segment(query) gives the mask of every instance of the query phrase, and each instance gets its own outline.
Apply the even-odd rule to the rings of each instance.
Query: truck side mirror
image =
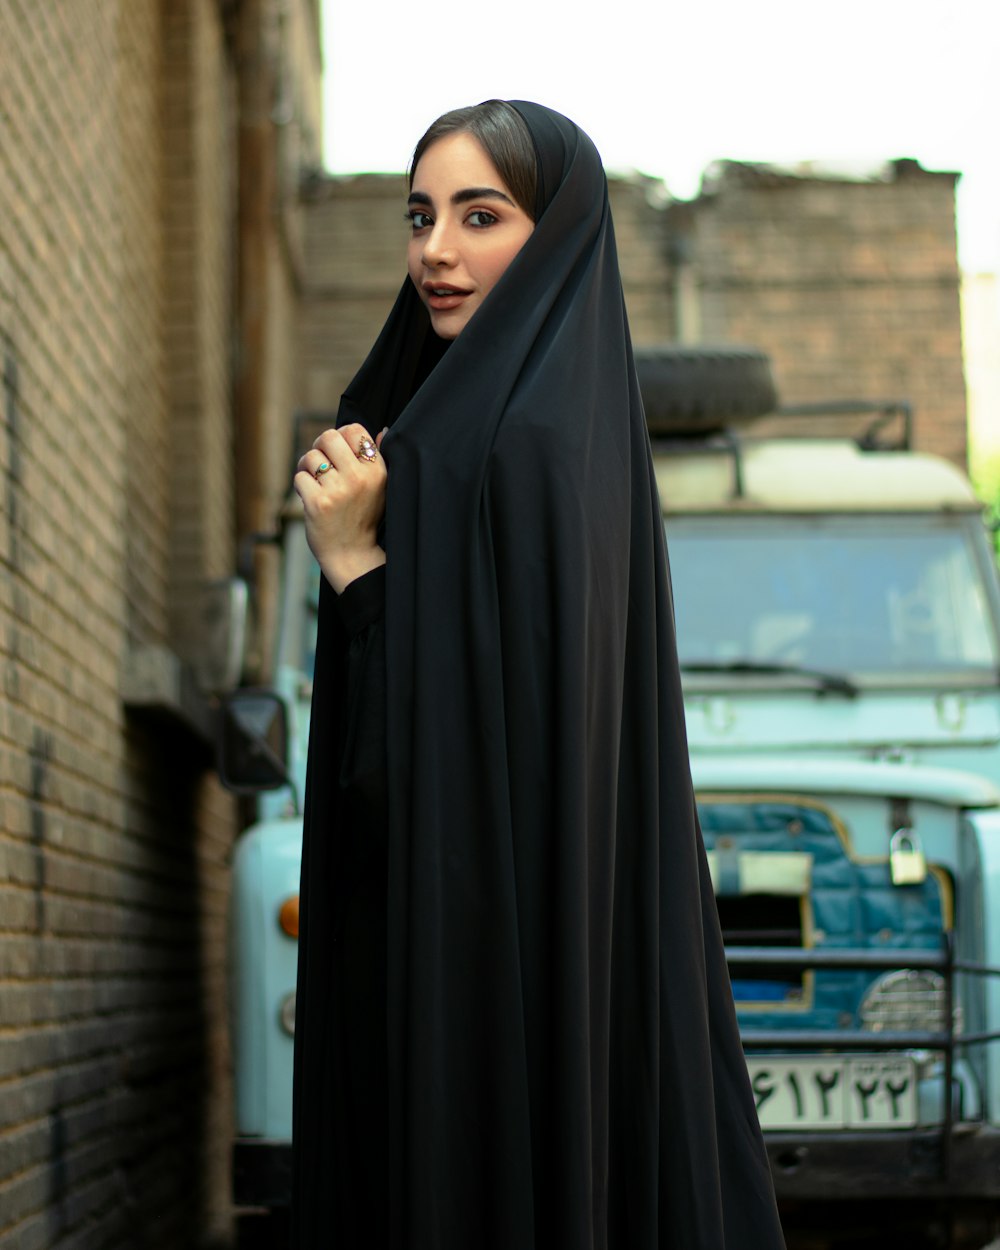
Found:
[[[247,688],[235,691],[224,698],[221,704],[218,738],[218,771],[224,786],[237,793],[254,793],[278,788],[290,782],[287,766],[287,717],[284,701],[273,691]]]

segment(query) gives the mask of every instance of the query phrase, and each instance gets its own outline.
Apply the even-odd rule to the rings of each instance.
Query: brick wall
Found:
[[[722,164],[708,192],[695,201],[666,205],[657,184],[638,177],[609,179],[627,309],[634,343],[642,346],[678,341],[755,345],[770,353],[782,402],[795,403],[843,398],[905,399],[915,406],[915,445],[966,464],[966,419],[954,210],[955,175],[928,173],[912,162],[897,162],[882,181],[792,177],[753,167]],[[400,177],[365,175],[317,181],[309,208],[306,246],[308,283],[302,325],[303,403],[331,409],[373,341],[404,272],[405,233],[399,223],[403,194]],[[811,421],[807,429],[844,429]]]
[[[858,180],[790,176],[761,167],[722,164],[700,200],[667,211],[670,254],[686,256],[696,292],[703,341],[753,344],[771,353],[782,402],[795,403],[840,398],[905,399],[915,406],[915,445],[965,464],[967,452],[953,174],[929,173],[910,160],[889,164],[882,179]],[[679,280],[684,266],[673,265],[672,279]]]
[[[609,196],[613,214],[622,280],[632,339],[636,346],[654,345],[677,336],[677,309],[663,224],[663,200],[658,194],[663,184],[639,177],[613,177],[609,178]]]
[[[232,23],[236,10],[222,0],[4,0],[0,6],[4,107],[0,113],[0,1250],[178,1247],[227,1242],[231,1231],[228,1193],[230,1115],[224,941],[229,857],[238,822],[234,802],[218,787],[206,741],[168,708],[156,716],[126,707],[125,674],[137,652],[180,658],[198,645],[189,610],[201,581],[235,571],[239,477],[235,470],[234,345],[237,342],[237,58]],[[298,161],[318,149],[317,83],[298,84],[297,75],[318,75],[317,0],[261,5],[262,41],[293,94]],[[264,304],[286,294],[272,323],[269,374],[281,380],[269,394],[284,439],[291,404],[295,288],[278,226],[268,229],[273,283],[255,294]],[[264,474],[273,499],[284,491],[284,473]],[[294,191],[275,188],[274,221]]]
[[[404,218],[406,187],[403,175],[364,174],[351,177],[319,178],[312,185],[306,215],[304,272],[306,276],[299,341],[302,368],[298,402],[305,407],[335,411],[342,392],[372,346],[406,274],[407,225]],[[651,197],[657,185],[642,179],[613,179],[609,187],[633,340],[639,343],[658,342],[669,336],[662,327],[673,323],[673,306],[663,229],[663,215]]]
[[[165,6],[162,43],[163,125],[162,140],[163,244],[168,260],[164,274],[164,339],[169,362],[165,382],[170,413],[169,455],[162,458],[171,506],[162,534],[167,541],[170,588],[169,634],[185,656],[197,651],[198,639],[191,636],[192,605],[204,580],[224,576],[232,570],[234,493],[231,409],[231,332],[234,290],[233,229],[236,199],[234,151],[235,83],[227,62],[222,32],[213,0],[175,0]]]
[[[300,404],[305,407],[336,410],[340,395],[375,341],[406,273],[407,226],[404,219],[406,184],[402,175],[372,175],[318,180],[313,187],[306,214],[305,269],[308,278],[303,305],[299,345],[302,358]]]

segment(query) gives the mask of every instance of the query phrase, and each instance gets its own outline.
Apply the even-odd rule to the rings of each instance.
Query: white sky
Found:
[[[551,0],[472,0],[444,5],[417,0],[323,0],[326,56],[326,162],[333,172],[401,171],[422,129],[443,111],[490,97],[535,99],[573,117],[594,139],[609,170],[637,169],[664,179],[671,193],[683,199],[696,195],[702,170],[715,159],[793,162],[808,160],[874,162],[912,156],[928,169],[961,171],[958,206],[960,260],[967,270],[1000,272],[1000,5],[994,0],[705,0],[607,0],[601,4],[569,4]]]

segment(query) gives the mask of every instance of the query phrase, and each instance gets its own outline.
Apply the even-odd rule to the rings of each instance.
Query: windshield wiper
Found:
[[[693,660],[682,662],[680,666],[683,672],[762,675],[786,675],[806,677],[815,682],[823,693],[837,693],[853,699],[858,693],[856,685],[843,675],[792,664],[748,660],[716,661]]]

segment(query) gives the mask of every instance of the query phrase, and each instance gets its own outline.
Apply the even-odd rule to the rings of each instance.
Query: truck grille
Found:
[[[794,1010],[794,1028],[894,1030],[900,1021],[925,1020],[927,1029],[943,1028],[944,990],[936,973],[906,969],[906,950],[940,951],[946,926],[946,906],[941,876],[931,871],[922,882],[899,887],[892,883],[888,859],[876,860],[852,856],[848,831],[831,808],[816,799],[700,795],[699,812],[726,946],[804,950],[871,949],[888,955],[898,946],[902,966],[885,974],[859,968],[818,968],[813,970],[770,964],[733,964],[733,987],[738,1013],[752,1027],[793,1027],[788,1011]]]

